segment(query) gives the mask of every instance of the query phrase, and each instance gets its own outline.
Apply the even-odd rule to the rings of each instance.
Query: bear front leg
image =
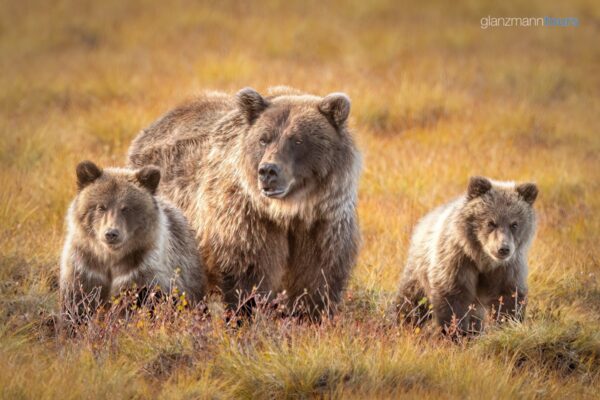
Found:
[[[246,205],[234,197],[231,203],[215,205],[211,220],[199,228],[200,235],[200,251],[206,264],[210,283],[219,288],[229,310],[249,314],[253,308],[256,296],[270,296],[280,289],[284,270],[288,260],[288,249],[287,232],[270,221],[262,219],[247,210]]]
[[[415,325],[420,325],[429,317],[428,300],[424,289],[416,277],[410,275],[406,275],[402,278],[396,300],[394,306],[395,317],[398,322],[404,322]]]
[[[518,321],[522,321],[524,318],[526,309],[527,289],[515,287],[517,286],[504,288],[492,301],[490,309],[494,311],[492,316],[496,321],[501,322],[508,318]]]
[[[359,232],[353,215],[336,221],[325,220],[317,222],[308,228],[297,228],[291,231],[289,239],[290,257],[290,266],[284,278],[284,288],[287,294],[287,311],[297,315],[305,315],[315,320],[319,320],[324,316],[333,316],[340,302],[350,274],[356,262],[359,244]]]
[[[470,287],[460,285],[452,288],[452,291],[440,291],[434,294],[431,300],[433,308],[434,316],[438,324],[446,333],[453,334],[462,334],[481,331],[482,325],[480,319],[476,317],[475,311],[473,307],[476,307],[476,296],[474,292]]]
[[[85,321],[93,315],[97,308],[107,300],[109,290],[105,282],[94,277],[93,275],[78,271],[71,271],[69,276],[61,277],[60,299],[62,319],[67,323],[77,325]]]
[[[273,289],[273,285],[268,274],[257,273],[255,266],[251,264],[243,268],[243,273],[239,273],[235,271],[226,272],[222,274],[221,288],[223,292],[225,302],[228,308],[238,314],[243,315],[250,315],[253,309],[256,305],[256,297],[266,298],[272,294]]]
[[[232,243],[233,246],[221,247],[218,254],[219,258],[217,263],[220,274],[220,286],[226,303],[229,309],[241,314],[249,315],[259,299],[263,301],[272,299],[280,288],[285,268],[288,258],[288,251],[287,236],[275,228],[267,230],[263,230],[261,235],[249,235],[244,237],[244,241],[253,241],[249,244],[243,243]]]

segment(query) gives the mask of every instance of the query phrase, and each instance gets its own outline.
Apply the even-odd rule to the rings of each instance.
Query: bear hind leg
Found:
[[[430,304],[423,286],[415,279],[407,279],[402,282],[394,305],[394,310],[397,321],[413,325],[420,326],[426,321],[430,319],[432,314]]]

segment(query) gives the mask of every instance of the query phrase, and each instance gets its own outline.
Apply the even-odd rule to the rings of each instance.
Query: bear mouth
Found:
[[[118,252],[123,246],[124,245],[124,241],[114,242],[116,243],[110,243],[106,241],[103,241],[103,246],[104,244],[105,248],[112,252]]]
[[[289,195],[293,188],[296,180],[292,180],[287,186],[286,188],[274,187],[270,187],[265,185],[261,187],[261,192],[263,196],[274,199],[281,199]]]
[[[262,188],[261,193],[265,196],[271,198],[282,198],[286,196],[288,191],[287,189],[266,189]]]
[[[502,255],[496,253],[496,254],[493,255],[496,260],[500,262],[504,262],[509,260],[512,256],[512,254]]]
[[[510,253],[506,255],[502,255],[496,252],[490,252],[489,255],[494,262],[501,264],[508,262],[512,259],[514,252],[510,252]]]

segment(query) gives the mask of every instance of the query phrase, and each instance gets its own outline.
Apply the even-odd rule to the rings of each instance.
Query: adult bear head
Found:
[[[342,93],[332,93],[322,98],[293,91],[280,91],[275,95],[264,97],[254,90],[246,88],[237,93],[237,105],[247,125],[247,131],[242,140],[242,156],[244,185],[251,195],[261,197],[263,202],[276,202],[280,205],[305,204],[313,204],[320,199],[338,195],[344,191],[354,195],[359,165],[358,153],[346,126],[351,106],[349,97]]]

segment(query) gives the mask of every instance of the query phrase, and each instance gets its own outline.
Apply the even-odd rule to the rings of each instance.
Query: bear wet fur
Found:
[[[170,292],[176,287],[180,293],[185,292],[186,298],[193,302],[201,301],[206,291],[206,275],[195,241],[195,235],[181,211],[154,195],[160,179],[160,172],[155,166],[135,170],[120,168],[100,168],[90,161],[84,161],[77,166],[77,180],[78,192],[67,212],[67,232],[61,259],[60,274],[61,303],[65,312],[81,309],[82,301],[91,301],[102,305],[125,289],[159,287]]]
[[[536,216],[533,208],[538,192],[536,185],[531,183],[515,184],[511,182],[499,182],[481,177],[471,177],[466,194],[426,215],[417,225],[413,234],[406,264],[401,280],[396,306],[399,319],[412,322],[423,322],[430,306],[438,324],[446,330],[452,327],[463,333],[481,330],[483,321],[493,310],[496,317],[523,318],[527,293],[527,254],[535,232]]]
[[[218,93],[207,93],[171,111],[139,134],[130,147],[129,164],[134,167],[157,165],[164,175],[158,190],[182,209],[197,231],[199,248],[207,264],[210,282],[220,288],[227,303],[234,308],[252,291],[267,295],[286,292],[288,312],[301,311],[317,318],[335,311],[356,261],[359,244],[359,233],[356,209],[360,156],[346,125],[351,105],[347,95],[336,93],[322,98],[284,87],[277,87],[264,97],[252,89],[243,89],[234,96]]]

